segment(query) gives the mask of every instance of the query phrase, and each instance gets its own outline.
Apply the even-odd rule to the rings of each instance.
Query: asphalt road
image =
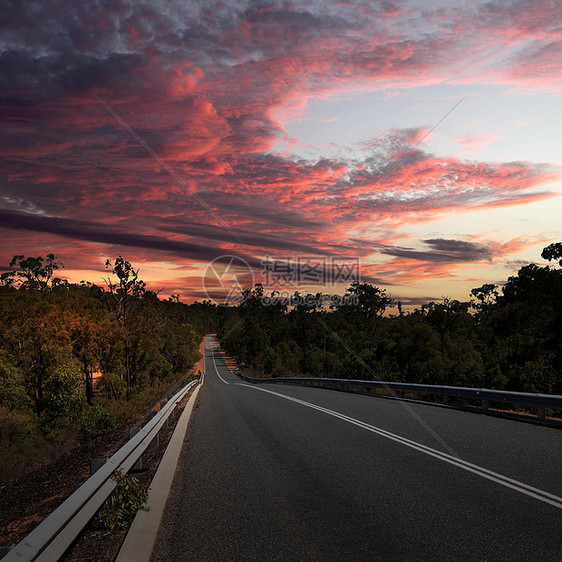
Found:
[[[153,555],[153,561],[214,560],[562,560],[562,433],[558,430],[436,407],[310,388],[245,383],[230,372],[212,340],[207,341],[205,381],[188,432]]]

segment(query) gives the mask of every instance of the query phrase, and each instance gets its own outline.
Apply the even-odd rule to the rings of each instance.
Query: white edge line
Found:
[[[214,354],[213,353],[212,358],[216,373],[221,381],[226,384],[231,384],[228,382],[224,379],[222,377],[219,373],[218,370],[215,360]],[[213,348],[210,350],[214,351],[214,349],[218,349],[218,346],[217,348]]]
[[[467,471],[512,489],[558,508],[562,510],[562,498],[553,494],[518,481],[471,463],[426,446],[398,435],[329,409],[298,399],[259,387],[241,383],[236,384],[262,391],[317,410],[347,422],[414,449]]]

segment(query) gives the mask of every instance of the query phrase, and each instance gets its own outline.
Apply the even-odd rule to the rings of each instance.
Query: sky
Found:
[[[286,294],[298,290],[339,294],[354,280],[375,284],[408,306],[445,298],[470,299],[470,289],[486,283],[501,283],[528,263],[546,264],[539,255],[547,244],[562,240],[562,4],[551,0],[474,2],[414,1],[162,1],[104,0],[88,2],[0,0],[0,237],[0,270],[6,269],[13,255],[44,256],[52,251],[65,264],[61,277],[104,284],[106,259],[122,256],[140,269],[140,277],[163,296],[178,294],[184,303],[211,297],[215,302],[256,281]]]

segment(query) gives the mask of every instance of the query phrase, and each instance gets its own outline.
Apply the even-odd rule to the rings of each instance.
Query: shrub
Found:
[[[95,525],[101,528],[110,529],[125,527],[131,523],[136,514],[139,510],[148,511],[147,503],[148,499],[148,487],[143,485],[135,478],[118,471],[111,478],[118,484],[112,493],[100,509],[95,520]]]
[[[280,377],[281,378],[288,378],[297,376],[291,371],[284,366],[282,365],[278,365],[273,368],[272,375],[270,375],[274,378]]]
[[[26,392],[22,373],[15,365],[14,358],[4,351],[0,349],[0,405],[12,409],[27,411],[31,410],[31,401]]]
[[[78,431],[78,439],[81,444],[89,441],[114,429],[118,424],[116,417],[100,405],[96,404],[87,409],[84,414],[81,424]]]
[[[0,445],[5,446],[9,445],[17,441],[21,441],[33,431],[33,419],[31,415],[25,412],[13,410],[0,405]]]
[[[118,374],[111,373],[104,373],[101,377],[98,385],[103,389],[105,394],[107,398],[113,398],[117,399],[122,395],[124,386],[122,381]]]
[[[45,386],[47,392],[45,416],[45,421],[48,427],[55,425],[59,426],[68,425],[78,422],[86,403],[82,388],[82,373],[79,365],[75,360],[67,359],[59,362],[54,369],[51,375],[47,380]]]
[[[42,433],[37,430],[33,416],[29,413],[10,409],[0,406],[0,483],[8,481],[31,463],[41,459],[45,451],[46,443]]]

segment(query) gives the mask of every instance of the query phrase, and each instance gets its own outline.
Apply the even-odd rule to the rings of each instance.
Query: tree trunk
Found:
[[[86,398],[88,405],[92,405],[93,401],[93,371],[92,369],[86,360],[84,360],[83,363],[84,372],[85,376]]]

